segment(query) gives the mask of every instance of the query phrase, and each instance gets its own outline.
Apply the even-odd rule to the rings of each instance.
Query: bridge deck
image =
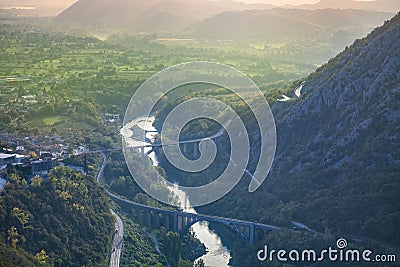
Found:
[[[195,218],[206,221],[225,222],[241,224],[246,225],[252,225],[263,228],[267,228],[273,230],[280,230],[281,228],[276,226],[265,224],[254,222],[247,221],[236,219],[217,216],[200,214],[185,212],[183,211],[167,210],[160,208],[153,207],[138,203],[122,198],[113,194],[108,191],[107,192],[111,197],[132,205],[148,210],[163,213],[168,213],[172,215],[177,213],[178,215]]]

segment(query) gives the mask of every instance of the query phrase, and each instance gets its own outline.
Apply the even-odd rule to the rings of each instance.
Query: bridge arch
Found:
[[[237,234],[248,244],[252,244],[258,241],[261,235],[265,236],[268,232],[282,229],[278,227],[264,224],[239,220],[214,216],[190,213],[186,212],[169,210],[148,206],[124,199],[107,191],[110,196],[116,200],[130,205],[131,212],[135,214],[146,226],[158,228],[162,226],[169,230],[173,230],[175,232],[184,233],[194,224],[201,221],[214,222],[227,226]]]
[[[178,232],[182,234],[188,231],[188,229],[196,223],[204,221],[217,223],[225,226],[231,230],[231,231],[237,235],[246,243],[253,243],[254,239],[254,230],[255,228],[253,224],[249,223],[229,221],[222,218],[215,218],[194,214],[186,214],[182,216],[178,215]]]

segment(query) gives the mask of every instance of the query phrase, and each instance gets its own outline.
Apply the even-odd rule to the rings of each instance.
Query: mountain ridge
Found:
[[[343,0],[339,1],[335,0],[322,0],[314,4],[292,5],[280,6],[276,6],[268,4],[247,3],[247,9],[261,9],[277,7],[288,8],[296,8],[316,10],[317,9],[334,8],[347,9],[351,8],[389,12],[396,12],[400,10],[400,3],[396,0],[381,0],[369,1]],[[35,9],[33,13],[34,16],[55,16],[66,10],[79,1],[73,0],[67,0],[63,1],[51,0],[44,1],[40,0],[11,0],[0,3],[0,11],[2,8],[19,7],[34,7]],[[219,0],[220,5],[231,5],[233,1],[227,0]],[[166,1],[160,0],[156,1],[152,0],[146,2],[157,2],[159,3],[164,2],[168,3],[179,2],[177,1]],[[197,8],[190,14],[193,15],[202,11]],[[167,4],[162,4],[169,9],[175,5]],[[236,6],[243,5],[244,3],[240,4],[240,1],[236,1]]]
[[[400,72],[400,12],[394,17],[376,29],[366,37],[357,41],[306,78],[300,98],[286,102],[280,102],[273,107],[277,129],[278,137],[276,156],[269,176],[259,190],[249,195],[247,191],[249,179],[245,179],[225,197],[208,206],[199,208],[201,212],[257,221],[278,225],[291,225],[292,221],[301,222],[311,228],[328,236],[354,237],[365,242],[373,240],[396,247],[400,246],[400,236],[397,231],[397,227],[400,223],[400,207],[396,196],[400,190],[398,179],[400,175]],[[262,207],[254,204],[262,202]],[[241,205],[237,205],[239,197]]]
[[[214,37],[232,39],[236,39],[245,37],[272,40],[293,39],[297,37],[305,37],[309,36],[311,38],[317,34],[323,36],[327,35],[326,31],[334,32],[340,29],[347,29],[351,28],[358,29],[373,28],[381,24],[386,19],[388,19],[394,15],[389,13],[373,11],[346,9],[347,10],[331,9],[308,10],[300,9],[285,9],[276,8],[268,10],[226,11],[206,19],[192,27],[195,36]]]
[[[400,9],[400,2],[395,0],[380,0],[368,1],[346,0],[321,0],[314,4],[307,4],[296,6],[297,8],[312,9],[310,10],[330,8],[347,9],[356,9],[373,10],[387,12],[398,12]]]
[[[271,5],[247,4],[236,2],[232,0],[208,1],[197,1],[188,3],[181,0],[155,0],[144,2],[137,0],[104,0],[100,1],[88,0],[80,0],[52,20],[57,24],[85,28],[94,32],[113,33],[118,32],[167,34],[180,35],[191,38],[196,37],[236,40],[249,39],[276,41],[287,40],[292,40],[297,37],[313,39],[317,36],[324,38],[324,42],[330,38],[326,31],[333,32],[332,42],[336,42],[335,38],[353,39],[366,34],[371,29],[379,25],[386,19],[392,17],[394,13],[362,10],[344,9],[322,9],[314,10],[277,8]],[[337,31],[344,29],[344,37],[342,32]],[[353,38],[345,37],[350,34]],[[362,31],[361,35],[356,33]]]
[[[137,0],[104,0],[100,1],[86,0],[79,0],[69,8],[65,10],[54,19],[56,23],[77,25],[81,25],[98,28],[110,28],[134,31],[143,31],[149,28],[154,29],[165,28],[165,20],[157,21],[150,21],[151,18],[156,19],[158,12],[169,18],[169,24],[175,24],[180,23],[181,27],[174,26],[173,29],[179,28],[181,30],[185,28],[194,22],[227,10],[244,10],[253,8],[262,9],[275,7],[273,5],[261,4],[247,4],[231,0],[209,1],[193,1],[189,2],[180,0],[154,0],[145,2]],[[178,18],[177,22],[174,18]]]

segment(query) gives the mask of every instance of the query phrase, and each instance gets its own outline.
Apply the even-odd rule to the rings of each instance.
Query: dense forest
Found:
[[[98,185],[93,177],[88,177],[64,167],[59,167],[52,170],[47,179],[35,177],[28,186],[26,179],[14,173],[8,177],[8,182],[0,196],[0,217],[2,249],[2,253],[10,252],[14,257],[1,257],[4,262],[5,266],[25,266],[25,262],[32,266],[41,263],[53,266],[106,266],[108,262],[108,254],[111,244],[114,219],[109,210],[109,199],[102,188]]]

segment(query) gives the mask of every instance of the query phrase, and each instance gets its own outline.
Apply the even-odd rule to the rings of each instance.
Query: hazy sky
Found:
[[[290,4],[296,5],[300,4],[311,3],[316,3],[320,1],[318,0],[235,0],[239,2],[254,3],[262,3],[277,4],[281,5]],[[73,0],[67,0],[64,2],[76,2]],[[189,1],[191,0],[186,0]]]
[[[320,1],[318,0],[237,0],[241,2],[252,3],[265,3],[279,5],[284,5],[289,4],[296,5],[310,3],[316,3]]]
[[[277,5],[291,5],[310,4],[314,4],[320,1],[318,0],[235,0],[237,1],[249,3],[265,3]],[[360,1],[373,1],[371,0],[357,0]]]
[[[24,5],[30,4],[34,5],[35,2],[35,4],[39,4],[42,6],[47,6],[45,5],[52,6],[56,5],[59,6],[69,6],[78,0],[0,0],[0,6],[5,6],[8,4],[7,3],[12,6],[17,5],[26,6]],[[234,0],[239,2],[254,3],[263,3],[279,5],[283,5],[290,4],[295,5],[309,3],[315,3],[319,1],[320,0]],[[187,0],[185,1],[189,1],[191,0]]]
[[[78,0],[0,0],[0,7],[15,6],[32,6],[48,8],[56,8],[62,10],[68,7]],[[295,5],[306,4],[306,3],[310,4],[319,2],[319,0],[234,0],[236,1],[250,3],[262,3],[278,5]],[[358,0],[361,1],[372,1],[370,0]],[[192,0],[185,0],[190,1]],[[213,1],[219,1],[215,0]]]
[[[315,3],[319,1],[320,0],[237,0],[235,1],[250,3],[265,3],[279,5],[284,5],[289,4],[296,5],[308,3]],[[74,0],[68,0],[64,2],[74,2]],[[191,0],[186,0],[189,1]]]

